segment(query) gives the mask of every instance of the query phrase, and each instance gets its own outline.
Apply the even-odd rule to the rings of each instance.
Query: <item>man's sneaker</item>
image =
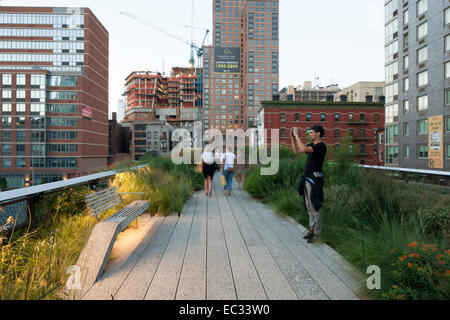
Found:
[[[314,243],[317,238],[318,238],[317,236],[313,234],[312,237],[310,237],[307,241],[307,243],[311,243],[310,244]]]
[[[302,238],[306,240],[307,240],[314,236],[314,233],[310,231]]]

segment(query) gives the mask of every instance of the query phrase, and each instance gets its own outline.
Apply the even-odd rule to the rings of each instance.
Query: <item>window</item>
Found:
[[[311,122],[311,113],[307,113],[306,116],[306,121]]]
[[[280,122],[286,122],[286,114],[285,113],[281,113],[280,118],[281,116]]]
[[[26,111],[26,105],[21,103],[17,103],[19,104],[16,104],[16,112],[19,113],[25,113]]]
[[[428,47],[426,46],[417,51],[417,63],[419,64],[425,62],[428,58]]]
[[[12,145],[10,144],[2,144],[2,156],[5,155],[10,155],[12,151]]]
[[[409,145],[404,145],[404,158],[407,159],[409,158]]]
[[[321,122],[325,122],[326,121],[326,117],[325,113],[321,113],[321,119],[320,117],[321,121]]]
[[[405,100],[403,103],[403,113],[408,113],[409,111],[409,100]]]
[[[403,24],[404,26],[408,25],[409,21],[409,14],[408,10],[407,10],[403,12]]]
[[[446,147],[446,158],[449,159],[450,159],[450,144],[447,144]]]
[[[404,91],[407,92],[409,91],[409,78],[407,77],[403,79],[403,81]]]
[[[25,144],[16,144],[16,155],[24,155],[25,153]]]
[[[418,73],[417,78],[417,85],[419,88],[424,86],[428,85],[428,71],[425,71]]]
[[[450,23],[450,7],[446,9],[444,13],[444,24],[447,25]]]
[[[12,83],[12,75],[10,74],[2,74],[2,86],[6,87],[10,87]]]
[[[280,131],[281,138],[282,136],[283,138],[286,137],[286,129],[285,128],[281,128]]]
[[[427,119],[425,120],[419,120],[417,123],[417,130],[418,130],[417,134],[420,135],[428,135],[428,121]]]
[[[12,95],[11,90],[2,90],[2,99],[4,100],[8,100],[8,99],[10,100]]]
[[[428,33],[428,23],[426,22],[417,27],[417,40],[420,40],[425,37]]]
[[[379,114],[374,114],[374,122],[378,123],[380,121]]]
[[[17,157],[16,160],[16,168],[25,168],[25,158],[21,157]]]
[[[16,133],[16,142],[25,142],[26,137],[26,133],[25,131],[21,131],[17,130]]]
[[[446,35],[448,36],[445,36],[445,42],[444,47],[445,45],[445,50],[448,51],[450,50],[450,35]]]
[[[427,0],[421,0],[417,1],[417,16],[420,16],[426,12],[428,8],[427,5]]]
[[[360,122],[365,122],[365,115],[366,114],[362,113],[360,115]]]
[[[419,146],[418,144],[418,158],[421,159],[427,159],[428,157],[428,145],[424,144],[420,144]]]
[[[12,140],[12,135],[11,131],[3,131],[2,134],[2,140],[0,141],[5,142],[11,142]]]
[[[334,117],[335,121],[335,122],[339,122],[340,116],[340,114],[339,113],[335,113]]]
[[[351,122],[354,120],[354,114],[353,113],[349,113],[348,119],[350,123]]]
[[[450,90],[446,90],[445,93],[445,105],[448,105],[446,106],[450,105]]]
[[[295,113],[295,122],[299,122],[300,120],[300,113]]]
[[[16,86],[19,87],[24,87],[26,84],[26,75],[24,74],[17,74],[16,77]]]
[[[445,120],[446,124],[445,127],[447,132],[450,132],[450,116],[448,117],[446,117]]]
[[[2,168],[11,168],[12,164],[11,158],[6,157],[2,157]]]
[[[354,135],[354,129],[349,129],[349,137],[352,137],[353,139]]]
[[[404,136],[409,136],[409,125],[408,123],[404,123],[403,128],[403,132]]]
[[[2,106],[2,112],[5,113],[11,113],[12,111],[12,105],[9,103],[3,103]]]
[[[335,129],[334,132],[334,137],[336,138],[340,137],[340,129]]]
[[[450,78],[450,61],[448,62],[446,62],[445,65],[445,77],[446,79]]]
[[[418,97],[418,111],[423,111],[428,109],[428,95],[423,95],[425,96]]]
[[[409,55],[405,55],[407,56],[404,56],[403,61],[403,70],[408,70],[409,68]]]

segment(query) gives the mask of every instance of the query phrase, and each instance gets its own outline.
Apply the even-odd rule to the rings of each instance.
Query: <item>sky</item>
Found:
[[[305,81],[314,81],[315,76],[319,78],[318,84],[324,86],[335,83],[344,88],[360,81],[384,81],[384,0],[280,0],[279,32],[280,36],[280,89],[288,85],[301,85]],[[154,26],[189,42],[192,34],[195,44],[201,44],[207,28],[211,31],[205,44],[212,44],[212,8],[213,0],[194,0],[194,19],[192,23],[191,11],[192,0],[20,0],[1,0],[0,6],[38,6],[89,7],[109,32],[109,114],[117,111],[118,100],[122,98],[125,79],[132,71],[155,71],[169,73],[172,66],[189,66],[190,46],[120,13],[127,12]]]

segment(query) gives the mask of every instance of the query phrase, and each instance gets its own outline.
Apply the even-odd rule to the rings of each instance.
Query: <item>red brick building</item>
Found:
[[[347,132],[351,139],[350,145],[358,151],[357,160],[360,164],[377,165],[384,165],[383,158],[378,157],[378,151],[380,148],[377,138],[380,135],[375,130],[384,127],[384,105],[381,103],[345,103],[337,102],[267,101],[263,101],[259,114],[259,128],[268,130],[267,143],[271,144],[271,138],[270,129],[280,129],[280,145],[285,145],[291,148],[291,140],[290,133],[291,129],[295,127],[301,129],[301,136],[304,142],[309,141],[307,138],[307,130],[314,125],[320,125],[325,128],[326,134],[324,139],[328,146],[331,147],[329,154],[329,160],[333,160],[333,150],[340,147]]]
[[[6,177],[11,187],[22,187],[25,181],[36,184],[84,175],[107,167],[108,147],[108,80],[109,38],[108,31],[88,8],[16,7],[2,7],[0,9],[0,83],[2,91],[0,95],[1,138],[0,158],[0,176]]]

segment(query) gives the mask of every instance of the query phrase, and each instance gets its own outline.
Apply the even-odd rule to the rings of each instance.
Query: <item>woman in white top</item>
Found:
[[[201,154],[202,164],[202,169],[204,177],[205,191],[205,195],[211,197],[212,189],[212,183],[215,171],[216,171],[216,165],[215,158],[214,147],[212,144],[208,144],[205,148],[203,153]]]
[[[225,177],[226,181],[226,194],[227,196],[231,196],[232,187],[232,183],[234,174],[234,170],[236,163],[236,155],[231,151],[233,151],[231,147],[227,147],[227,151],[222,157],[222,171]]]

